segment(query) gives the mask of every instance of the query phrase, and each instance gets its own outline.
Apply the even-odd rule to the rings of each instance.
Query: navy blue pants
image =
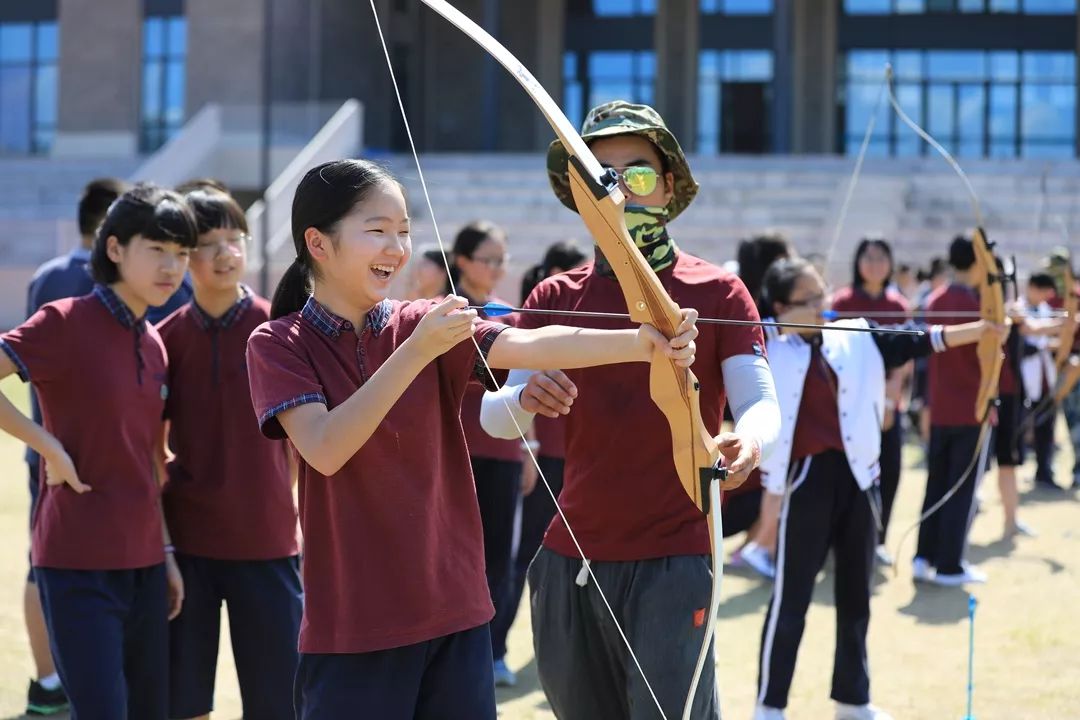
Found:
[[[169,666],[169,717],[177,719],[198,717],[212,712],[219,642],[222,601],[227,604],[232,647],[243,705],[243,715],[246,720],[293,720],[291,689],[298,661],[297,643],[303,600],[297,557],[258,561],[234,561],[210,559],[177,553],[176,559],[184,579],[185,599],[181,613],[170,625]]]
[[[963,572],[962,562],[980,468],[976,467],[964,480],[955,494],[919,526],[916,557],[923,558],[941,574],[958,574]],[[977,443],[980,432],[980,426],[932,426],[929,445],[927,486],[922,510],[924,514],[943,497],[960,479],[979,450]]]
[[[556,508],[547,489],[538,478],[534,491],[521,499],[520,531],[517,550],[511,570],[510,593],[502,608],[497,610],[496,615],[491,624],[493,655],[495,659],[503,659],[507,652],[507,637],[515,619],[523,596],[528,568],[540,547],[547,528],[556,513]],[[564,460],[539,455],[538,463],[556,498],[561,491],[563,483]]]
[[[491,627],[509,629],[516,607],[514,603],[513,564],[514,523],[520,491],[522,463],[485,458],[471,458],[483,531],[486,575],[490,594],[496,613]],[[505,648],[493,648],[493,657],[502,658],[505,654]],[[502,643],[505,644],[505,633],[502,633]]]
[[[165,720],[167,714],[168,674],[168,605],[164,563],[152,567],[124,570],[72,570],[36,567],[35,575],[49,632],[52,655],[71,706],[71,720]]]
[[[403,647],[361,654],[301,654],[294,691],[296,720],[311,720],[375,718],[384,720],[496,720],[492,661],[489,630],[486,625],[432,640]]]
[[[29,527],[32,532],[39,493],[39,475],[40,467],[39,462],[28,462],[28,469],[29,479],[28,484],[30,496],[29,515]],[[27,577],[27,583],[35,584],[34,570],[30,559]]]

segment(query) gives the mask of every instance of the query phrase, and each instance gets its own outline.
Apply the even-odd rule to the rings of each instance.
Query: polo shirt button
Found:
[[[852,438],[850,436],[846,436],[844,441],[851,442]]]

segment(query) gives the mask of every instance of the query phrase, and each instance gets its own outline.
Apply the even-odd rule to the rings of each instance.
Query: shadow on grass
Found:
[[[496,688],[496,703],[502,703],[521,698],[535,692],[539,692],[542,699],[544,697],[539,682],[535,658],[530,658],[527,664],[516,670],[517,684],[511,688]],[[544,698],[536,704],[535,709],[550,710],[550,706]]]
[[[968,618],[968,592],[961,587],[949,588],[924,584],[915,584],[914,594],[910,602],[899,609],[900,613],[915,617],[919,623],[933,625],[954,624]]]
[[[1062,563],[1052,558],[1022,553],[1016,553],[1017,547],[1015,538],[1004,538],[985,545],[969,545],[968,554],[969,559],[977,565],[991,559],[1009,557],[1010,563],[1022,562],[1029,563],[1045,564],[1050,574],[1055,575],[1064,571],[1065,567]]]

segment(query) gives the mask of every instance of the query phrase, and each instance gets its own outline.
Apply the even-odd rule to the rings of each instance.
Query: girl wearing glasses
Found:
[[[485,361],[495,368],[531,364],[578,366],[647,361],[656,347],[683,367],[693,362],[696,312],[685,310],[677,339],[668,341],[649,326],[621,331],[523,330],[479,319],[463,297],[407,302],[391,301],[387,295],[411,255],[410,220],[400,184],[382,167],[362,160],[339,160],[314,167],[299,183],[292,206],[293,239],[297,256],[275,292],[271,318],[250,335],[247,352],[253,408],[266,437],[289,438],[300,457],[301,522],[304,533],[305,602],[293,703],[299,720],[351,717],[494,720],[496,714],[489,624],[494,612],[484,573],[483,534],[461,417],[462,399],[470,382],[491,383]]]
[[[836,702],[836,720],[891,720],[887,713],[871,705],[866,643],[870,612],[870,595],[880,504],[874,488],[880,474],[881,422],[884,411],[886,369],[899,367],[913,358],[977,342],[984,332],[1004,333],[991,324],[979,321],[960,325],[908,326],[926,331],[922,336],[802,330],[783,334],[769,330],[768,351],[783,420],[782,430],[774,453],[762,463],[762,482],[767,492],[782,496],[775,582],[763,634],[760,658],[759,690],[755,720],[783,720],[798,649],[816,578],[830,549],[835,556],[836,644],[831,696]],[[763,282],[763,306],[780,321],[819,324],[826,305],[824,282],[816,269],[805,259],[783,259],[768,269]],[[835,325],[870,325],[866,319],[842,320]]]
[[[567,372],[568,384],[554,382],[549,372],[514,371],[503,391],[485,397],[483,424],[494,435],[511,438],[517,432],[504,409],[504,396],[524,427],[538,413],[551,417],[565,416],[565,465],[560,505],[668,717],[681,713],[703,639],[712,583],[708,523],[680,485],[672,457],[670,424],[648,395],[649,369],[640,365]],[[681,148],[658,113],[650,107],[616,100],[590,110],[581,133],[600,163],[617,171],[627,201],[624,220],[636,245],[676,303],[709,317],[758,320],[752,298],[736,275],[678,249],[667,227],[691,202],[699,190]],[[587,573],[565,523],[556,515],[529,570],[534,642],[540,681],[556,715],[561,718],[655,717],[656,704]],[[736,431],[717,437],[731,477],[744,480],[778,431],[779,421],[760,328],[716,325],[702,331],[694,371],[699,380],[702,418],[718,434],[725,402],[731,403]],[[597,247],[594,262],[543,280],[525,301],[528,308],[626,313],[625,298],[603,253]],[[575,209],[567,175],[567,152],[558,141],[548,151],[549,178],[557,197],[570,209]],[[705,672],[694,700],[692,717],[706,719],[719,717],[713,672]],[[518,326],[537,327],[557,322],[584,327],[631,327],[629,321],[567,318],[527,314]]]
[[[197,220],[199,237],[190,262],[195,298],[163,321],[158,328],[170,357],[169,382],[174,391],[167,402],[168,445],[172,453],[163,503],[187,593],[184,610],[170,626],[170,719],[206,718],[212,710],[222,602],[228,607],[231,638],[245,717],[268,720],[293,718],[291,686],[298,660],[297,639],[302,610],[302,592],[298,568],[299,530],[292,490],[295,473],[286,442],[264,438],[253,415],[244,353],[250,333],[269,318],[270,304],[241,283],[246,267],[248,231],[245,215],[232,197],[216,190],[194,190],[185,197]]]

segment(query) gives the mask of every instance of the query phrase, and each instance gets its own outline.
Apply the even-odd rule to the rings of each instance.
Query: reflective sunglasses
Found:
[[[640,196],[649,195],[656,189],[659,175],[657,171],[648,166],[632,166],[624,168],[612,168],[628,190],[635,195]]]

